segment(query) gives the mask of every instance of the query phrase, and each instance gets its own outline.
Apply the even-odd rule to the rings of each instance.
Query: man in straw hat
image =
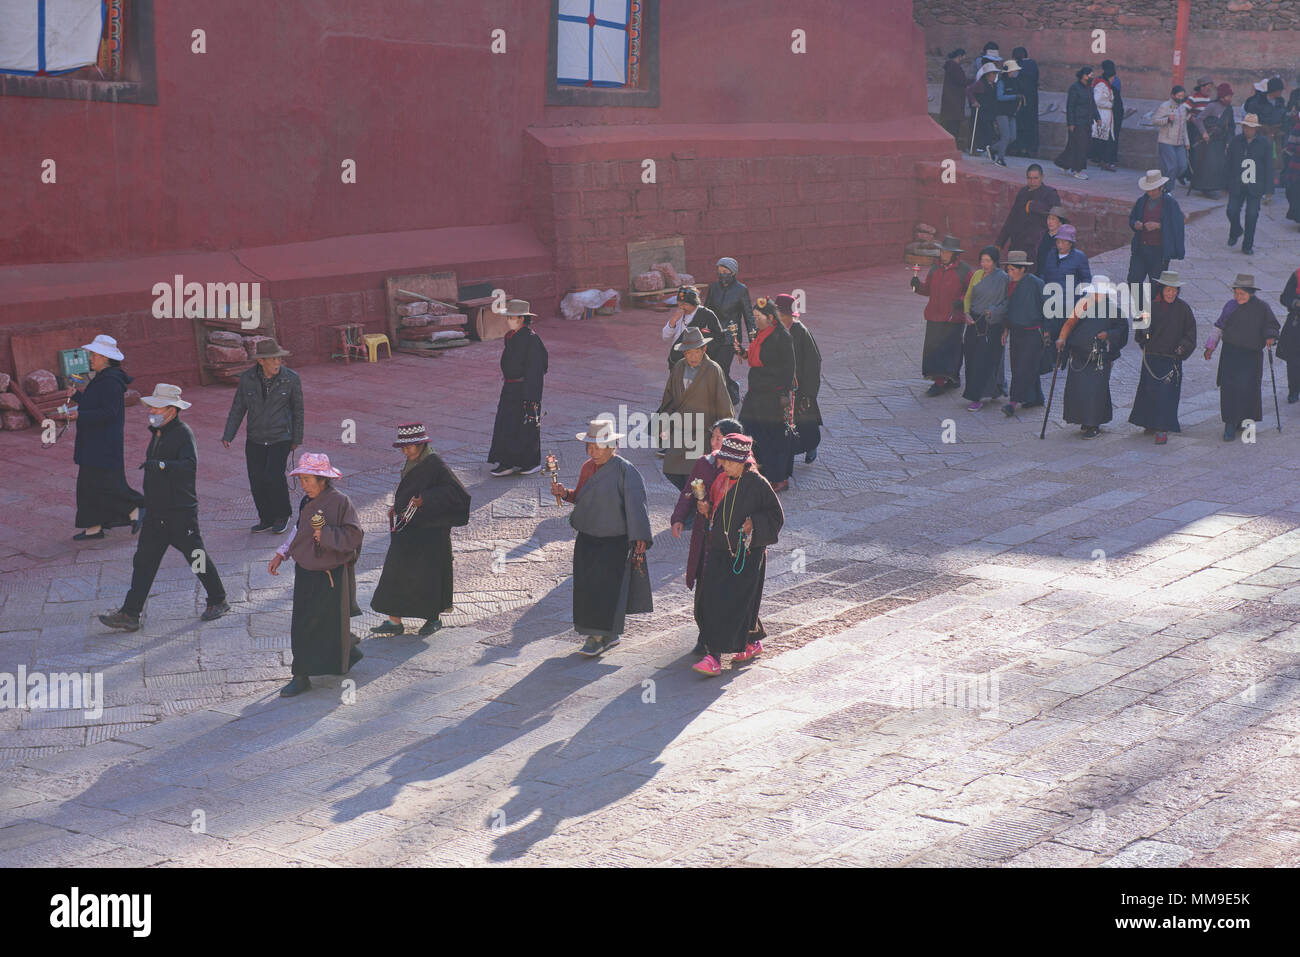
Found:
[[[1272,347],[1280,331],[1279,325],[1269,306],[1255,295],[1258,291],[1253,274],[1237,274],[1232,286],[1233,297],[1224,307],[1205,348],[1204,357],[1209,362],[1221,338],[1225,349],[1220,359],[1216,384],[1220,387],[1221,416],[1225,425],[1223,441],[1232,441],[1238,428],[1247,420],[1257,423],[1263,419],[1262,397],[1263,349]]]
[[[1229,146],[1227,167],[1229,198],[1227,209],[1230,231],[1227,245],[1232,248],[1243,235],[1242,253],[1253,255],[1256,227],[1262,198],[1271,193],[1273,181],[1272,144],[1258,133],[1261,125],[1255,114],[1248,112],[1242,121],[1242,132],[1233,138]],[[1246,208],[1244,231],[1242,225],[1242,206]]]
[[[196,486],[197,451],[193,432],[180,418],[178,413],[192,405],[181,398],[182,390],[177,386],[161,383],[141,402],[149,411],[149,428],[152,435],[143,465],[145,514],[133,563],[132,583],[123,606],[116,612],[98,617],[108,627],[131,632],[140,629],[140,617],[163,557],[169,547],[178,549],[206,589],[207,603],[201,619],[209,622],[229,612],[225,589],[199,532]]]
[[[934,381],[925,395],[933,397],[958,386],[962,359],[962,335],[967,321],[964,311],[964,299],[973,269],[957,258],[963,250],[956,236],[948,235],[940,245],[939,263],[932,267],[924,280],[916,276],[911,279],[911,287],[916,294],[929,297],[923,315],[926,324],[921,375]]]
[[[403,617],[426,619],[418,634],[426,637],[441,628],[440,614],[453,608],[453,557],[450,528],[468,525],[472,497],[459,479],[433,450],[423,423],[399,424],[393,447],[401,450],[405,459],[393,506],[389,508],[390,542],[379,581],[371,601],[371,608],[388,616],[388,620],[370,631],[374,635],[400,635],[404,632]]]
[[[1003,340],[1010,348],[1011,379],[1009,400],[1001,410],[1009,417],[1014,416],[1018,407],[1030,408],[1042,405],[1044,400],[1040,376],[1049,369],[1053,353],[1048,352],[1044,368],[1044,354],[1051,337],[1045,331],[1045,297],[1043,280],[1032,272],[1033,263],[1022,250],[1012,250],[1008,255],[1006,270],[1009,281],[1007,307]]]
[[[355,568],[364,537],[358,514],[347,496],[333,486],[333,481],[342,477],[324,453],[303,453],[291,475],[297,476],[305,497],[300,503],[297,525],[267,565],[269,573],[278,576],[278,568],[287,557],[295,562],[291,627],[292,679],[279,693],[284,697],[291,697],[311,689],[310,675],[345,675],[363,656],[357,645],[359,640],[351,632],[350,619],[362,614],[356,600]]]
[[[697,459],[706,453],[707,433],[712,424],[720,419],[731,418],[734,412],[722,370],[705,352],[711,342],[698,327],[689,326],[674,347],[686,360],[675,363],[670,372],[659,410],[662,422],[660,440],[665,452],[662,472],[681,491]]]
[[[284,474],[288,456],[302,444],[304,417],[301,380],[296,373],[282,364],[282,360],[292,354],[279,347],[274,339],[265,339],[257,343],[254,356],[257,362],[240,375],[222,438],[223,445],[229,449],[244,416],[248,417],[245,449],[248,478],[259,521],[250,529],[255,532],[269,530],[281,535],[288,527],[293,513]]]
[[[1136,201],[1130,215],[1130,227],[1133,231],[1127,281],[1131,284],[1154,280],[1169,267],[1171,261],[1185,257],[1184,237],[1185,217],[1172,192],[1165,191],[1170,179],[1159,170],[1148,170],[1145,176],[1139,179],[1138,184],[1145,194]]]
[[[1136,330],[1135,340],[1142,349],[1142,364],[1139,383],[1128,422],[1144,428],[1144,434],[1155,435],[1155,444],[1167,444],[1167,433],[1181,431],[1178,419],[1178,409],[1181,393],[1182,363],[1196,348],[1197,340],[1196,323],[1191,307],[1178,296],[1183,283],[1176,272],[1165,271],[1158,278],[1159,292],[1151,306],[1149,328]]]
[[[653,544],[643,479],[631,462],[616,454],[621,435],[611,417],[592,419],[586,431],[575,436],[586,444],[588,459],[581,467],[576,487],[570,490],[554,480],[550,490],[556,497],[575,506],[569,521],[577,533],[573,558],[573,613],[575,630],[587,639],[580,653],[593,658],[619,643],[627,615],[652,611],[644,553]]]
[[[544,379],[549,367],[549,356],[544,344],[532,327],[533,314],[529,303],[522,300],[509,300],[505,315],[508,328],[504,338],[500,366],[503,378],[488,457],[494,467],[490,474],[496,478],[519,474],[532,476],[541,470],[540,424]]]

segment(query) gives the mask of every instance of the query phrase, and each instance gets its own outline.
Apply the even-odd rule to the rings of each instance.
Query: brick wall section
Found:
[[[747,280],[826,272],[894,261],[909,235],[913,178],[910,158],[880,155],[794,155],[741,158],[702,157],[687,149],[657,161],[656,184],[642,184],[642,163],[628,160],[536,164],[527,178],[531,221],[543,242],[553,243],[560,288],[576,285],[627,288],[627,242],[681,235],[685,240],[688,270],[701,280],[713,275],[716,261],[724,256],[736,257]]]
[[[1020,185],[995,179],[960,175],[956,184],[942,184],[939,163],[923,162],[914,165],[917,198],[914,221],[935,225],[941,237],[949,231],[961,240],[968,261],[974,262],[980,248],[994,243]],[[1130,244],[1132,233],[1127,223],[1134,200],[1118,200],[1080,194],[1058,181],[1052,181],[1078,232],[1077,247],[1090,256]]]
[[[1035,28],[1047,23],[1068,29],[1147,27],[1173,30],[1177,12],[1177,0],[1145,0],[1141,4],[1110,2],[1081,2],[1069,0],[982,0],[977,5],[965,0],[914,0],[914,18],[923,27],[935,24],[968,25],[982,29]],[[1300,4],[1275,0],[1195,0],[1190,7],[1190,27],[1194,30],[1278,31],[1300,29]]]

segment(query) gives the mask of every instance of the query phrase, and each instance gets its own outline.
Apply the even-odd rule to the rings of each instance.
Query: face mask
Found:
[[[719,281],[724,286],[729,286],[735,279],[734,274],[725,273],[719,270]]]
[[[149,416],[149,422],[151,427],[156,428],[161,428],[165,422],[165,415],[161,413],[151,413]]]

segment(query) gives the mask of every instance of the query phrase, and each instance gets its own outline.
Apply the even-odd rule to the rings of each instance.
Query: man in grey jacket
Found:
[[[222,439],[224,447],[229,448],[246,413],[248,418],[246,434],[246,460],[249,483],[259,519],[251,530],[255,532],[271,529],[275,534],[283,534],[289,526],[293,513],[285,477],[286,462],[290,453],[298,448],[303,439],[304,416],[301,380],[296,373],[282,365],[282,359],[291,355],[270,338],[258,343],[255,354],[256,363],[240,376]]]

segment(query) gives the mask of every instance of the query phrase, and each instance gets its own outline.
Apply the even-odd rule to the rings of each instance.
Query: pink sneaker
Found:
[[[721,668],[719,662],[711,655],[706,655],[701,661],[692,666],[692,670],[709,677],[715,677],[721,675]]]
[[[733,656],[733,663],[742,663],[747,662],[760,655],[763,649],[761,641],[756,641],[747,644],[745,650]]]

